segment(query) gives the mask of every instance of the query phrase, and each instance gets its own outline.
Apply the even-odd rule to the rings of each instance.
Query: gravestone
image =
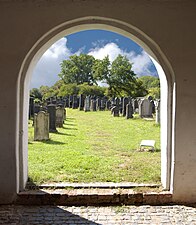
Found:
[[[77,109],[78,107],[78,100],[77,95],[73,95],[72,106],[73,109]]]
[[[155,105],[156,115],[156,123],[159,124],[160,124],[160,100],[156,100],[158,101],[155,101]]]
[[[90,110],[92,111],[96,111],[96,100],[92,99],[91,100]]]
[[[29,119],[34,116],[34,97],[30,96],[29,103]]]
[[[90,111],[90,96],[86,96],[84,104],[84,110],[85,112]]]
[[[123,112],[123,97],[121,97],[119,103],[119,111],[121,115]]]
[[[101,111],[105,110],[105,103],[104,99],[101,99],[100,104],[100,109]]]
[[[152,105],[152,112],[154,115],[155,111],[155,104],[153,100],[150,101]]]
[[[56,110],[56,127],[63,127],[64,117],[64,108],[60,107],[57,107]]]
[[[111,110],[112,115],[115,117],[119,117],[119,107],[118,106],[114,106]]]
[[[84,110],[84,96],[81,94],[80,93],[79,100],[79,110]]]
[[[49,114],[47,112],[41,111],[36,114],[34,114],[34,140],[37,141],[48,140],[49,138]]]
[[[131,103],[129,102],[126,106],[126,119],[134,118],[133,117],[133,108]]]
[[[36,113],[37,114],[40,110],[40,105],[37,103],[35,103],[34,106],[34,113]]]
[[[108,100],[106,102],[106,109],[109,110],[110,110],[111,106],[111,102],[112,101]]]
[[[123,98],[122,112],[122,116],[125,116],[126,114],[126,106],[129,102],[129,99],[126,97]]]
[[[142,119],[144,117],[151,118],[152,116],[152,106],[151,102],[147,99],[144,99],[140,101],[139,104],[139,115]]]
[[[96,100],[96,107],[97,111],[100,110],[101,104],[101,99],[98,97]]]
[[[57,132],[56,127],[56,106],[53,104],[49,104],[51,105],[48,105],[49,120],[49,131],[52,132]]]
[[[114,104],[119,107],[120,100],[117,96],[114,101]]]
[[[72,108],[73,98],[74,97],[70,95],[69,98],[69,108]]]

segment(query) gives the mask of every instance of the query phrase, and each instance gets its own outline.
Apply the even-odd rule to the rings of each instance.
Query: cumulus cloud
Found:
[[[95,47],[95,48],[90,50],[89,55],[93,55],[96,59],[102,59],[106,56],[108,55],[111,62],[120,54],[126,56],[133,65],[133,70],[138,76],[147,75],[154,75],[154,74],[150,69],[151,65],[152,67],[152,62],[150,58],[146,52],[144,51],[143,51],[139,54],[137,54],[133,51],[128,52],[121,49],[120,48],[116,43],[109,43],[104,46],[100,48],[99,47]]]
[[[67,46],[67,38],[62,38],[51,46],[43,55],[37,64],[34,70],[30,86],[30,88],[37,87],[44,85],[52,86],[59,78],[58,75],[60,71],[60,63],[64,60],[69,58],[73,53],[78,55],[84,51],[84,48],[79,49],[77,52],[72,52]],[[133,70],[138,76],[145,75],[154,75],[150,67],[152,66],[152,62],[148,55],[143,50],[140,54],[136,54],[133,50],[129,52],[121,49],[116,43],[111,42],[103,45],[103,41],[101,41],[101,47],[99,42],[97,42],[97,47],[94,42],[93,48],[89,50],[88,54],[93,56],[97,59],[102,59],[108,55],[111,62],[120,54],[126,56],[133,65]]]
[[[63,60],[67,59],[73,54],[69,48],[68,50],[67,44],[67,40],[66,38],[62,38],[53,44],[43,55],[38,62],[33,72],[30,88],[37,87],[44,85],[52,86],[58,79],[58,75],[60,71],[60,64]],[[80,54],[81,50],[81,49],[74,53],[75,54]]]

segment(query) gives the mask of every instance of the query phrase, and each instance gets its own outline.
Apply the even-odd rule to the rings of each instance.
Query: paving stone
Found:
[[[73,224],[77,225],[86,224],[98,225],[103,224],[119,225],[148,224],[161,224],[165,225],[167,224],[171,224],[196,225],[196,205],[192,207],[179,205],[167,206],[142,206],[102,207],[86,207],[46,206],[24,206],[14,205],[10,206],[6,205],[2,205],[0,208],[0,223],[5,225],[9,224],[30,224],[28,225],[37,224]]]

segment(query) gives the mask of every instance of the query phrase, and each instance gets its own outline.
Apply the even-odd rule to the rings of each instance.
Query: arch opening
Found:
[[[147,36],[137,29],[127,24],[121,23],[121,22],[108,19],[93,17],[95,18],[84,18],[76,20],[63,24],[51,31],[50,31],[35,44],[25,59],[21,69],[21,76],[18,84],[19,88],[18,96],[20,100],[19,105],[19,131],[23,131],[20,136],[19,143],[19,181],[19,189],[22,190],[25,186],[28,175],[28,136],[28,111],[29,97],[28,95],[29,85],[33,69],[43,53],[55,42],[60,38],[66,35],[79,31],[93,29],[99,29],[112,31],[120,34],[133,40],[141,46],[150,56],[158,72],[161,83],[161,155],[161,179],[163,187],[168,190],[170,189],[170,182],[172,173],[171,168],[171,157],[172,135],[172,122],[173,112],[172,108],[173,92],[174,77],[170,66],[164,55],[156,44]]]

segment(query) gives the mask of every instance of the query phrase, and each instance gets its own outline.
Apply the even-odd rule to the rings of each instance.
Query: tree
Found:
[[[143,76],[138,79],[143,83],[143,86],[147,89],[148,93],[148,95],[152,96],[154,98],[158,98],[156,99],[160,98],[160,81],[158,77],[148,76]]]
[[[143,95],[146,91],[141,82],[138,82],[136,74],[134,73],[132,69],[132,65],[127,58],[127,57],[120,55],[118,55],[116,59],[112,62],[111,66],[108,66],[109,70],[107,74],[103,77],[106,81],[109,86],[108,91],[109,95],[119,96],[123,96],[127,95],[133,97],[135,97]],[[106,68],[107,61],[106,59],[106,63],[104,65]]]
[[[30,95],[33,96],[35,96],[33,97],[41,100],[42,100],[42,94],[38,88],[32,88],[30,91]]]
[[[80,54],[79,56],[77,55],[72,55],[68,60],[64,60],[61,64],[61,71],[59,75],[59,77],[63,80],[65,84],[74,83],[78,84],[77,85],[85,83],[91,85],[96,82],[95,81],[92,72],[92,68],[95,61],[94,57],[90,55],[84,54]]]

